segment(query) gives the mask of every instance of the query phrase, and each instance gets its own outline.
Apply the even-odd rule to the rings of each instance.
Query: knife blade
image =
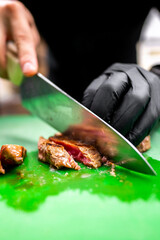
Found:
[[[8,77],[15,85],[20,85],[22,101],[23,106],[29,110],[32,114],[37,116],[46,122],[60,132],[85,141],[91,144],[95,144],[103,155],[110,158],[114,163],[128,169],[142,173],[152,175],[156,175],[156,173],[152,167],[144,157],[137,149],[137,148],[115,129],[99,117],[70,96],[48,79],[39,73],[32,77],[24,77],[21,70],[17,56],[17,52],[16,47],[13,42],[10,42],[7,47],[7,71]]]
[[[96,143],[101,152],[105,155],[109,155],[114,163],[131,170],[143,173],[152,175],[156,175],[156,173],[152,167],[140,152],[123,136],[119,132],[88,109],[74,99],[57,86],[52,82],[39,73],[32,77],[24,77],[23,81],[20,87],[21,89],[21,93],[23,106],[29,110],[32,114],[37,116],[46,122],[61,133],[66,133],[71,135],[74,137],[78,137],[83,139],[90,143]]]

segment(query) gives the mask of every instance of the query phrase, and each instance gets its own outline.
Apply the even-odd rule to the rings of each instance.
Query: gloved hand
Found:
[[[155,74],[151,72],[145,70],[135,64],[124,64],[116,63],[111,66],[99,77],[94,80],[87,88],[84,93],[82,104],[88,108],[107,122],[111,125],[121,133],[136,146],[149,134],[152,128],[156,122],[160,117],[160,78]]]

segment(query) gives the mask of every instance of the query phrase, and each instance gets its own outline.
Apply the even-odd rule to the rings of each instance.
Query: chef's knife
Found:
[[[32,114],[37,116],[49,124],[58,131],[66,134],[67,133],[75,137],[79,137],[83,140],[97,145],[99,149],[104,155],[109,156],[114,163],[131,170],[152,175],[156,175],[155,171],[141,153],[137,149],[134,145],[133,145],[115,129],[81,104],[74,99],[40,73],[32,77],[24,77],[21,71],[18,63],[13,55],[9,53],[7,62],[8,62],[7,70],[9,78],[16,84],[20,85],[23,106],[29,110]]]

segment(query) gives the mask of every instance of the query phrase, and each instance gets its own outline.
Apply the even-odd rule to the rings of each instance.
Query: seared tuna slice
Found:
[[[78,141],[72,140],[64,136],[60,136],[58,137],[50,137],[49,140],[58,144],[62,145],[71,156],[73,156],[74,159],[82,163],[87,166],[95,168],[97,168],[101,166],[101,156],[99,152],[97,151],[95,147],[86,144]]]
[[[39,138],[38,147],[38,157],[40,161],[46,162],[50,164],[52,166],[57,168],[58,169],[65,167],[68,168],[72,168],[79,171],[80,167],[68,153],[64,148],[63,146],[59,145],[54,142],[47,140],[42,137]]]

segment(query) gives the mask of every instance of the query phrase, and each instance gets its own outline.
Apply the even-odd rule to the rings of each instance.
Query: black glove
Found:
[[[151,72],[145,70],[135,64],[124,64],[116,63],[111,66],[99,77],[92,82],[87,88],[84,93],[83,99],[82,103],[88,108],[107,122],[111,125],[121,133],[136,146],[149,134],[152,128],[156,122],[160,117],[160,81],[159,76]]]

